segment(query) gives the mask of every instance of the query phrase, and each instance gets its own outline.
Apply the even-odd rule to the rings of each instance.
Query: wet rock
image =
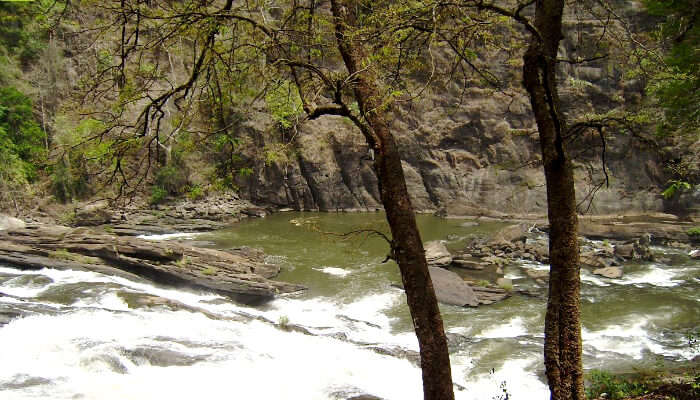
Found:
[[[497,232],[493,237],[489,243],[504,243],[525,242],[530,225],[526,224],[516,224],[504,228]]]
[[[453,266],[470,270],[482,270],[485,268],[486,264],[476,259],[456,258],[452,260],[452,266]]]
[[[124,349],[120,352],[137,365],[151,365],[160,367],[177,366],[190,366],[198,362],[204,361],[209,357],[205,355],[191,355],[180,353],[176,351],[165,348],[153,346],[145,346],[132,349]]]
[[[120,237],[101,233],[84,228],[75,229],[38,225],[10,233],[0,232],[0,261],[25,269],[38,269],[48,266],[61,269],[80,269],[108,273],[121,272],[142,277],[160,283],[176,286],[188,286],[212,290],[245,302],[253,302],[257,299],[269,299],[280,293],[294,292],[305,289],[300,285],[269,280],[279,272],[279,267],[261,262],[259,253],[248,251],[222,251],[193,247],[171,242],[149,241],[131,237]]]
[[[242,213],[249,216],[261,218],[265,217],[268,213],[264,208],[256,207],[248,207],[240,211],[242,212]]]
[[[609,266],[609,261],[602,257],[592,252],[588,252],[580,255],[579,261],[581,266],[592,268],[605,268]]]
[[[0,327],[1,327],[7,324],[14,319],[19,317],[22,315],[18,312],[6,310],[2,310],[1,312],[0,310]]]
[[[696,249],[689,252],[689,256],[693,259],[700,259],[700,249]]]
[[[22,229],[26,226],[25,222],[17,218],[2,214],[0,214],[0,231],[10,231],[18,229]]]
[[[513,283],[511,279],[505,278],[498,278],[496,282],[497,286],[498,286],[501,288],[511,288],[513,287]]]
[[[634,245],[630,243],[631,244],[619,244],[615,246],[614,250],[614,254],[620,257],[627,259],[633,259],[635,254]]]
[[[548,280],[549,278],[549,271],[547,270],[542,270],[526,269],[526,274],[531,278],[535,280]]]
[[[426,259],[429,265],[436,266],[445,266],[449,265],[452,261],[452,257],[445,245],[445,244],[440,241],[431,241],[424,244]]]
[[[613,279],[621,278],[623,274],[623,271],[621,267],[605,267],[607,268],[602,268],[596,269],[592,271],[593,273],[594,274],[608,278]]]
[[[474,286],[473,290],[478,300],[479,304],[488,305],[498,302],[510,297],[510,292],[504,289],[498,288],[494,288]]]
[[[0,389],[7,390],[13,390],[22,389],[34,386],[52,384],[51,380],[45,378],[32,376],[25,374],[17,374],[12,377],[10,381],[0,383]]]
[[[479,301],[473,290],[458,274],[439,267],[428,267],[438,301],[447,304],[461,306],[478,306]]]

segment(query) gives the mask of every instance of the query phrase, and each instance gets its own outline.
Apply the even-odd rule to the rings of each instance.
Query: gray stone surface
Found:
[[[439,241],[429,241],[424,244],[425,253],[426,259],[429,265],[436,266],[445,266],[449,265],[452,261],[452,257],[448,250],[443,242]]]
[[[479,305],[479,301],[476,295],[472,289],[458,274],[442,268],[436,267],[429,267],[430,274],[438,301],[445,304],[460,306],[472,306],[474,307]]]
[[[0,214],[0,231],[9,231],[17,229],[21,229],[26,226],[25,222],[17,218],[2,214]]]

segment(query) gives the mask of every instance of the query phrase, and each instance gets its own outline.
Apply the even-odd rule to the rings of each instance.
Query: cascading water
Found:
[[[344,399],[366,393],[386,399],[420,399],[422,395],[420,371],[414,360],[417,344],[401,291],[390,284],[400,281],[394,264],[381,264],[386,247],[381,241],[336,242],[288,222],[300,215],[280,214],[265,219],[244,222],[224,231],[196,236],[198,241],[220,248],[244,245],[264,248],[271,260],[283,264],[282,280],[305,283],[311,289],[303,295],[281,298],[259,307],[242,306],[218,295],[200,291],[167,289],[150,283],[89,272],[53,270],[21,271],[0,265],[0,316],[14,317],[0,329],[0,399],[159,399],[224,398],[295,399]],[[668,249],[654,249],[668,253],[673,263],[648,263],[626,266],[626,275],[618,281],[583,273],[583,307],[585,367],[623,369],[662,357],[687,360],[696,356],[698,350],[688,345],[683,333],[698,326],[700,319],[700,265]],[[449,336],[457,399],[503,399],[505,389],[513,399],[548,399],[542,368],[544,298],[516,296],[496,304],[472,309],[444,306],[442,310]],[[420,217],[421,228],[425,240],[452,238],[454,247],[467,235],[497,229],[497,224],[463,228],[458,221]],[[316,216],[329,230],[346,231],[358,226],[371,226],[381,221],[381,215],[325,215]],[[514,280],[515,288],[538,289],[523,271],[545,267],[531,263],[506,267],[505,274]]]

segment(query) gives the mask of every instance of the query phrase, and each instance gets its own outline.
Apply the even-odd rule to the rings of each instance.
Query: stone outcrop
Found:
[[[2,214],[0,214],[0,231],[10,231],[23,228],[26,226],[25,222],[17,218]]]
[[[424,211],[442,210],[450,215],[461,215],[546,213],[546,193],[536,126],[527,96],[520,86],[521,76],[520,67],[503,58],[503,53],[482,53],[478,59],[488,60],[489,65],[479,65],[495,73],[508,87],[501,91],[477,86],[478,75],[466,77],[470,84],[453,80],[430,87],[410,102],[397,102],[389,120],[401,152],[407,185],[415,208]],[[296,131],[288,154],[271,163],[260,155],[261,149],[277,145],[267,132],[274,130],[275,121],[262,110],[252,110],[242,129],[251,145],[241,150],[246,161],[253,169],[253,176],[238,179],[243,195],[255,202],[303,210],[373,210],[382,208],[372,165],[372,155],[363,137],[346,117],[327,116],[306,122]],[[658,151],[646,141],[627,135],[613,135],[606,139],[606,171],[610,177],[610,186],[597,192],[589,211],[598,214],[637,211],[659,211],[667,207],[660,193],[667,179]],[[586,114],[603,114],[609,110],[641,102],[643,94],[642,81],[625,81],[619,65],[615,65],[611,57],[579,65],[561,64],[559,79],[563,113],[572,121]],[[583,134],[570,146],[576,158],[576,193],[582,201],[604,177],[600,159],[601,147],[600,138],[594,134]],[[598,39],[603,29],[598,21],[584,21],[572,14],[568,23],[577,26],[565,32],[576,32],[562,42],[562,57],[579,57],[582,38]],[[438,69],[448,70],[453,57],[447,52],[436,51],[433,55]]]
[[[595,269],[591,273],[598,275],[608,278],[613,279],[621,278],[623,274],[623,269],[620,267],[607,267],[603,268]]]
[[[424,242],[425,255],[427,263],[431,266],[435,266],[442,267],[449,265],[453,262],[452,256],[442,241],[430,241],[425,243]]]
[[[0,261],[23,269],[40,269],[45,267],[86,270],[118,275],[137,276],[165,284],[203,288],[227,295],[240,301],[256,301],[273,297],[278,294],[303,290],[303,286],[270,280],[280,272],[278,266],[265,263],[261,252],[239,249],[224,251],[194,247],[172,242],[156,242],[101,233],[84,228],[73,228],[45,225],[32,225],[10,232],[0,232]]]
[[[470,306],[474,307],[479,305],[479,301],[473,289],[456,273],[439,267],[428,267],[438,301],[445,304],[460,306]]]
[[[103,200],[88,204],[76,208],[74,213],[73,222],[75,226],[96,226],[108,223],[113,219],[113,214],[112,209],[106,200]]]

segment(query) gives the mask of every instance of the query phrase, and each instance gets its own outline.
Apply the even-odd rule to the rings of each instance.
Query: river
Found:
[[[218,232],[184,235],[213,248],[245,246],[264,248],[269,262],[282,264],[281,280],[302,283],[310,288],[303,294],[279,298],[265,305],[245,306],[208,292],[167,288],[152,283],[88,272],[54,270],[20,271],[0,264],[0,313],[21,315],[0,328],[0,399],[345,399],[366,393],[386,399],[422,399],[420,370],[409,355],[418,349],[402,291],[393,285],[401,281],[395,263],[381,263],[387,252],[386,243],[376,237],[342,240],[315,230],[343,232],[361,228],[386,229],[382,214],[349,214],[279,213],[263,219],[249,219]],[[582,273],[582,309],[585,369],[600,368],[623,372],[667,362],[693,359],[699,350],[689,344],[687,332],[697,332],[700,323],[700,263],[690,260],[684,251],[655,246],[654,250],[661,261],[625,265],[625,276],[617,281]],[[441,307],[451,344],[452,371],[458,399],[500,399],[507,392],[511,399],[548,399],[542,360],[545,297],[515,295],[505,301],[477,308]],[[490,233],[505,225],[497,222],[474,224],[419,215],[419,223],[424,240],[446,240],[449,249],[458,249],[470,236]],[[546,293],[523,272],[528,268],[542,269],[546,266],[525,262],[504,268],[506,277],[513,279],[514,288]],[[164,299],[161,306],[130,308],[124,294],[157,296]],[[167,239],[155,236],[143,240]],[[288,327],[304,327],[305,332]]]

